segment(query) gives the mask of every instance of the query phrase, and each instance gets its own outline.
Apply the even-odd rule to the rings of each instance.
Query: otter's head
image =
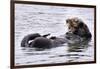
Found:
[[[66,24],[68,25],[68,28],[70,32],[76,32],[77,31],[79,27],[82,27],[83,22],[82,21],[82,20],[76,17],[72,18],[70,18],[66,20]],[[82,26],[80,26],[80,25],[81,25]]]
[[[70,18],[66,20],[66,24],[69,24],[67,25],[74,28],[78,27],[79,24],[81,20],[79,18],[75,17],[74,18]]]

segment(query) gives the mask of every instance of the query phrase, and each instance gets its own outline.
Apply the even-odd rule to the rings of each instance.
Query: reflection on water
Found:
[[[87,45],[82,45],[80,48],[80,45],[72,45],[68,47],[68,52],[81,52],[89,46]],[[78,48],[78,46],[79,46],[79,47]]]
[[[76,44],[78,43],[70,44],[68,44],[68,52],[82,52],[88,48],[88,47],[92,45],[89,45],[89,43],[91,39],[87,40],[84,40],[82,43],[78,44],[80,43]]]
[[[67,30],[66,24],[65,21],[69,16],[71,16],[75,15],[81,17],[85,21],[88,26],[93,37],[94,37],[94,30],[93,32],[94,26],[94,10],[91,8],[80,8],[66,7],[48,6],[33,5],[29,5],[23,4],[24,5],[18,4],[16,4],[15,7],[15,65],[27,65],[34,64],[32,65],[43,64],[61,63],[70,62],[76,62],[89,61],[93,61],[94,59],[94,38],[92,38],[90,42],[86,41],[82,43],[78,44],[68,44],[66,43],[61,45],[61,46],[54,48],[48,49],[42,50],[44,49],[27,48],[24,48],[20,46],[22,38],[28,34],[33,33],[40,33],[42,35],[46,34],[51,33],[50,37],[53,36],[59,36],[65,34],[65,33]]]

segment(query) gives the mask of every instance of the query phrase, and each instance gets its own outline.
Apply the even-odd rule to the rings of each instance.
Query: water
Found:
[[[15,7],[15,65],[28,65],[47,64],[58,63],[62,63],[69,62],[67,63],[74,62],[92,61],[94,61],[94,28],[94,9],[92,8],[83,8],[73,7],[49,6],[34,5],[22,4],[16,4]],[[66,43],[58,47],[50,49],[48,49],[41,51],[36,51],[35,48],[23,48],[20,46],[22,38],[25,36],[32,33],[40,33],[42,35],[50,33],[52,34],[49,36],[59,36],[64,34],[68,31],[67,28],[66,22],[65,20],[70,17],[73,17],[71,16],[76,16],[80,18],[86,23],[89,28],[89,29],[92,34],[92,40],[88,44],[74,45],[69,45]]]

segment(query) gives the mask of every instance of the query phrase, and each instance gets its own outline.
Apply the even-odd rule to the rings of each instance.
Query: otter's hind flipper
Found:
[[[50,35],[51,34],[47,34],[43,35],[43,37],[46,37]]]

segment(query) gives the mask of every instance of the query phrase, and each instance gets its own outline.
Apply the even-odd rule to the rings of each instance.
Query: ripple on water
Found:
[[[67,18],[71,15],[76,15],[81,17],[82,16],[89,28],[92,34],[92,37],[93,37],[94,37],[94,33],[93,29],[94,29],[93,21],[94,17],[93,18],[94,11],[93,9],[85,8],[61,7],[47,6],[33,5],[26,5],[16,4],[15,7],[15,36],[15,65],[27,65],[34,64],[32,65],[43,64],[61,63],[72,62],[90,61],[93,61],[94,59],[94,38],[92,38],[90,43],[86,45],[82,44],[78,45],[71,45],[65,44],[58,47],[44,50],[38,50],[34,48],[21,48],[20,45],[22,38],[28,34],[33,33],[37,33],[44,34],[51,33],[51,36],[58,36],[63,34],[67,31],[65,23],[66,18]],[[86,14],[87,13],[89,14]]]

